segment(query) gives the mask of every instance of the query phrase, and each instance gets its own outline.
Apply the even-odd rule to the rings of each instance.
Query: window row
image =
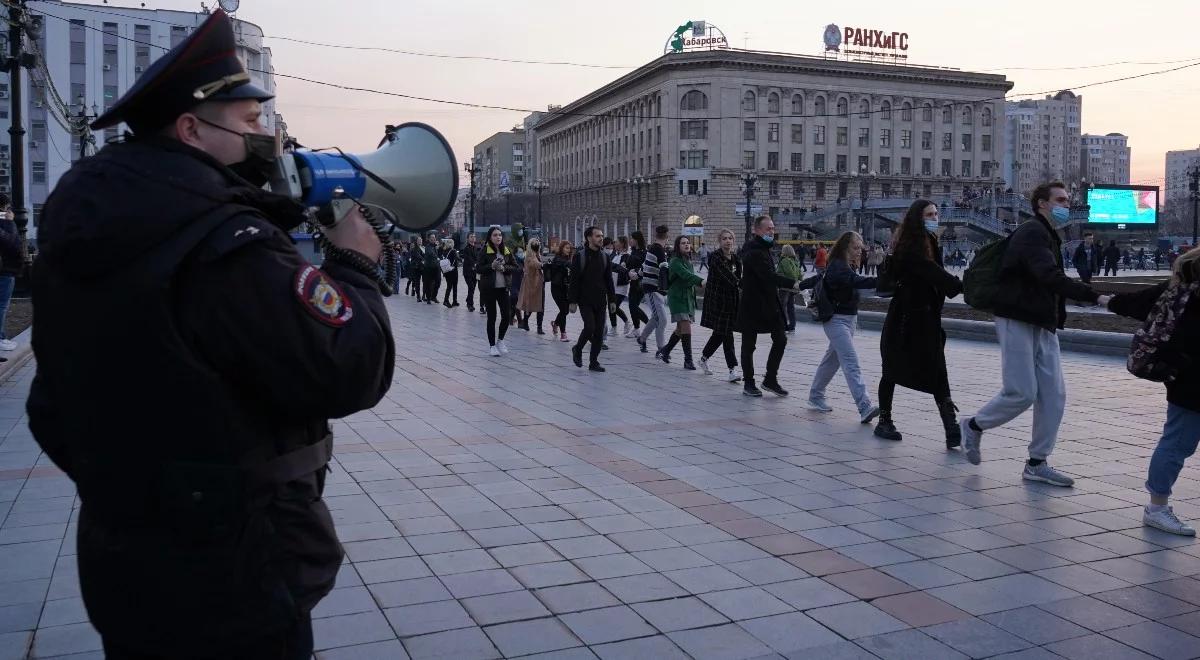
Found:
[[[855,173],[877,175],[911,175],[934,176],[934,159],[923,158],[918,161],[909,157],[894,158],[889,156],[879,156],[873,168],[871,157],[866,155],[858,156],[852,171],[849,155],[835,154],[831,170],[827,170],[827,154],[811,154],[811,168],[806,167],[806,161],[803,153],[791,153],[789,165],[791,171],[810,171],[814,173],[824,173],[828,171],[844,174]],[[940,159],[940,167],[937,171],[937,176],[956,176],[969,177],[974,176],[973,160],[961,159],[957,173],[953,167],[953,159]],[[743,152],[742,168],[750,170],[759,170],[758,152],[748,150]],[[770,151],[766,153],[766,171],[777,171],[781,169],[780,152]],[[979,176],[987,178],[994,174],[991,160],[979,163]],[[681,163],[687,157],[691,163],[692,154],[702,154],[697,157],[707,161],[707,151],[699,152],[680,152]]]
[[[790,183],[791,198],[795,200],[803,199],[810,189],[815,200],[824,200],[829,195],[833,195],[833,187],[827,184],[831,182],[819,181],[815,182],[772,180],[767,182],[767,195],[769,199],[784,199],[782,192],[786,183]],[[911,197],[916,192],[912,183],[904,183],[898,190],[889,182],[881,182],[880,191],[883,197],[890,197],[898,194],[906,198]],[[848,199],[850,193],[849,182],[836,182],[836,199]],[[869,182],[860,182],[857,194],[863,198],[872,194]],[[934,195],[932,184],[924,184],[921,188],[922,197],[929,198]],[[942,194],[951,195],[951,185],[938,186]],[[779,209],[771,206],[770,213],[777,216]],[[796,208],[790,211],[797,214],[804,209]]]
[[[707,138],[707,122],[692,121],[681,122],[681,139]],[[743,121],[743,141],[758,141],[757,123],[753,121]],[[871,128],[861,127],[857,129],[857,147],[871,147]],[[792,124],[790,134],[791,144],[803,144],[805,136],[803,124]],[[849,127],[835,127],[835,145],[842,146],[849,146]],[[903,149],[911,149],[913,145],[913,131],[903,128],[899,133],[899,146]],[[893,129],[880,129],[878,143],[880,147],[889,148],[893,146]],[[826,144],[826,126],[813,126],[812,144],[821,145]],[[780,142],[780,124],[772,122],[767,124],[767,142]],[[973,151],[974,136],[968,133],[960,134],[959,145],[963,151]],[[921,134],[921,150],[932,150],[933,132],[924,130]],[[954,146],[953,133],[947,132],[942,134],[941,150],[951,150]],[[992,135],[986,134],[980,137],[980,150],[986,152],[992,151]],[[695,124],[703,124],[698,131],[694,128]],[[689,124],[686,136],[683,124]]]

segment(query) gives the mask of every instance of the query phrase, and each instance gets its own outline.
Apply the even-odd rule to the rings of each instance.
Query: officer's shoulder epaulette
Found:
[[[217,224],[207,235],[197,248],[195,255],[201,261],[215,260],[234,252],[248,245],[264,241],[282,241],[290,244],[290,239],[271,222],[254,211],[249,209],[244,212],[233,214]]]

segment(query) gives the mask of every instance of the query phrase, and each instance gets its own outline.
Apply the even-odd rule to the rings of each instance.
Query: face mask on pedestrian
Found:
[[[936,219],[924,219],[924,225],[926,230],[931,233],[936,233],[939,226],[939,221],[935,218]]]
[[[228,165],[229,169],[239,176],[257,187],[261,187],[267,183],[275,172],[278,156],[276,152],[275,137],[256,133],[240,133],[197,116],[200,122],[228,133],[241,136],[244,142],[246,150],[246,157],[241,161]]]
[[[604,248],[603,251],[606,256],[612,256],[613,252],[613,248]]]
[[[762,239],[769,245],[773,244],[775,237],[773,234],[767,234],[762,236]]]
[[[1056,206],[1051,209],[1051,214],[1054,219],[1060,221],[1068,221],[1070,214],[1069,208],[1061,206]]]

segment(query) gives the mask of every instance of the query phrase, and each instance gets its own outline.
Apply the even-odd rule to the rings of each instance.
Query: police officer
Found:
[[[77,559],[84,602],[109,658],[310,658],[313,649],[310,609],[332,588],[343,554],[322,495],[333,442],[328,421],[374,406],[388,390],[394,366],[394,345],[374,266],[382,246],[359,209],[326,233],[337,249],[318,270],[301,258],[285,231],[304,218],[298,204],[259,188],[274,157],[274,141],[260,125],[261,103],[272,96],[251,84],[237,57],[231,21],[219,10],[157,63],[93,126],[97,129],[126,123],[134,135],[74,165],[47,201],[39,233],[41,252],[33,273],[37,371],[27,405],[33,437],[76,484],[81,499]]]

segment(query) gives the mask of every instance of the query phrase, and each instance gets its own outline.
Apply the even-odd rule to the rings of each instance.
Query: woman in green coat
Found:
[[[678,236],[675,242],[669,267],[667,290],[667,301],[672,320],[676,322],[677,326],[670,339],[660,353],[660,358],[666,363],[670,362],[670,352],[677,343],[682,343],[685,355],[684,369],[695,370],[692,354],[691,337],[691,325],[694,321],[696,305],[696,287],[703,287],[703,279],[695,274],[691,262],[692,245],[688,237]]]
[[[781,252],[781,257],[778,267],[778,272],[785,277],[796,280],[801,280],[801,267],[794,249],[791,245],[783,245]],[[795,303],[796,291],[779,289],[777,292],[787,320],[787,333],[795,333]]]

